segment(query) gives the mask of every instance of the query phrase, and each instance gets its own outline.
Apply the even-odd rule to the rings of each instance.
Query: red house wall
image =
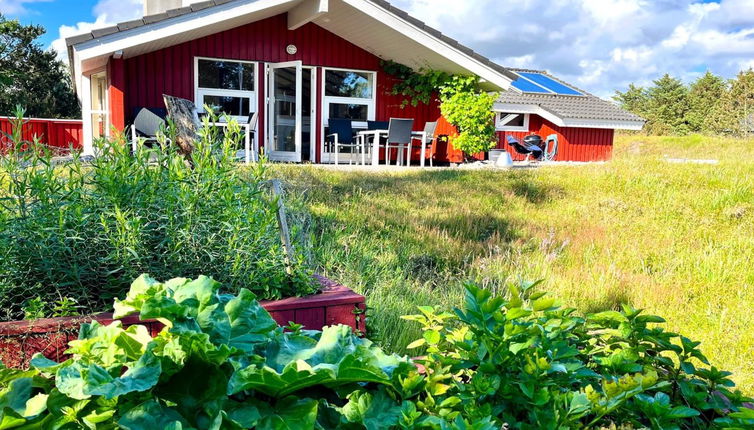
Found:
[[[303,61],[304,66],[331,67],[377,71],[376,120],[387,120],[391,117],[415,118],[415,130],[422,130],[426,121],[436,121],[440,115],[438,104],[401,108],[402,97],[390,94],[394,79],[382,70],[379,58],[342,38],[312,23],[293,31],[287,29],[287,16],[284,14],[125,60],[125,109],[126,123],[130,122],[134,109],[144,107],[164,107],[162,99],[163,94],[194,100],[194,56],[265,62]],[[264,79],[259,79],[260,124],[264,124],[263,109]],[[298,46],[298,53],[290,56],[285,49],[290,43]],[[322,111],[321,95],[318,91],[318,117],[317,124],[321,124]],[[263,127],[258,130],[260,142],[264,142]],[[321,88],[322,74],[318,68],[319,89]],[[321,141],[321,129],[317,128],[317,142]]]
[[[530,115],[529,132],[498,132],[498,148],[507,150],[515,160],[523,160],[526,156],[517,153],[507,143],[507,136],[512,136],[520,141],[528,134],[537,134],[545,138],[552,134],[558,134],[559,148],[555,161],[606,161],[611,159],[614,135],[614,129],[596,129],[565,127],[560,127],[537,115]]]

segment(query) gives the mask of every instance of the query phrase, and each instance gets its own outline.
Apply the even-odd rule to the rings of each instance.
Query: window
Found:
[[[375,88],[376,78],[374,72],[333,69],[326,69],[324,83],[324,101],[325,125],[327,125],[330,118],[347,119],[353,120],[355,128],[366,128],[366,122],[375,118]]]
[[[196,58],[195,68],[196,76],[196,98],[195,103],[200,112],[204,112],[204,105],[212,106],[218,114],[226,114],[241,119],[247,118],[252,112],[256,112],[257,105],[256,88],[256,63],[216,59]]]
[[[106,73],[103,72],[90,75],[92,136],[95,139],[105,137],[109,134],[108,111],[108,82]]]
[[[367,99],[371,99],[373,90],[373,74],[366,72],[359,72],[339,70],[328,70],[326,74],[326,90],[325,92],[327,96],[337,97]]]
[[[496,126],[498,131],[529,131],[529,114],[504,112],[497,112],[496,119]]]

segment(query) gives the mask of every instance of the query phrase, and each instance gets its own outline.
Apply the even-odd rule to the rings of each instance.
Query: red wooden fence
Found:
[[[83,135],[83,126],[81,120],[45,119],[29,118],[24,120],[24,124],[22,130],[22,139],[28,141],[32,141],[36,138],[44,145],[54,148],[59,148],[62,150],[68,150],[71,146],[78,150],[82,149]],[[0,116],[0,147],[5,145],[8,141],[6,134],[11,134],[13,130],[12,118]]]

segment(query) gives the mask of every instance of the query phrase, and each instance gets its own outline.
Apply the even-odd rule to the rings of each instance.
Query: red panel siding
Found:
[[[42,143],[50,147],[66,150],[72,145],[75,149],[82,149],[81,143],[83,138],[82,124],[81,120],[32,119],[24,119],[25,123],[22,130],[22,139],[28,141],[33,141],[36,137]],[[0,117],[0,147],[6,146],[7,142],[5,135],[13,133],[13,127],[10,119],[6,117]]]
[[[287,15],[281,15],[171,47],[125,60],[125,73],[127,77],[125,101],[126,117],[130,121],[135,108],[146,107],[163,107],[162,95],[166,94],[194,100],[194,57],[209,57],[262,62],[279,62],[301,60],[305,66],[318,66],[318,81],[322,81],[322,67],[331,67],[377,71],[377,95],[376,116],[377,120],[386,120],[392,117],[415,118],[415,130],[422,130],[426,121],[436,121],[440,115],[437,103],[412,107],[401,108],[402,97],[390,94],[394,79],[386,74],[380,67],[380,58],[336,35],[314,24],[308,24],[294,31],[287,30]],[[260,110],[259,125],[264,124],[263,111],[263,79],[260,79]],[[296,55],[290,55],[285,52],[288,44],[295,44],[299,50]],[[317,124],[321,124],[321,96],[318,85],[318,115]],[[259,142],[264,142],[264,127],[259,126]],[[321,131],[317,130],[318,141],[322,138]],[[412,158],[418,159],[418,151]],[[317,154],[319,160],[319,144]]]
[[[109,88],[108,87],[109,99],[110,123],[112,127],[119,131],[123,131],[125,127],[125,107],[124,94],[126,81],[124,60],[120,59],[111,59],[108,64]]]
[[[512,136],[519,140],[523,139],[526,135],[534,133],[546,138],[549,134],[557,134],[559,141],[559,151],[555,161],[605,161],[611,159],[613,146],[614,130],[608,129],[597,129],[560,127],[536,115],[530,116],[529,132],[498,132],[498,148],[505,149],[510,153],[514,160],[522,160],[526,157],[517,153],[507,144],[507,136]]]

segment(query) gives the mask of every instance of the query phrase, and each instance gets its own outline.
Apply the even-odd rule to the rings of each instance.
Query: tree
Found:
[[[80,109],[75,95],[72,90],[71,79],[63,62],[57,59],[56,53],[52,50],[45,51],[36,39],[45,33],[44,27],[31,25],[27,26],[22,25],[16,20],[8,20],[0,13],[0,115],[11,115],[17,104],[25,107],[28,115],[34,117],[73,118],[80,117]]]
[[[622,108],[639,116],[646,117],[648,112],[649,98],[648,92],[645,88],[637,86],[632,83],[629,86],[626,92],[616,91],[613,98]]]
[[[730,81],[730,90],[726,92],[721,101],[711,113],[706,123],[708,128],[719,133],[728,133],[741,134],[754,132],[754,70],[750,69],[739,73],[736,79]]]
[[[688,123],[686,121],[686,115],[689,109],[689,98],[688,88],[678,79],[666,74],[659,79],[654,81],[654,86],[648,89],[649,100],[647,117],[648,123],[645,129],[652,134],[686,134],[690,131]]]
[[[440,90],[441,111],[446,120],[458,128],[459,134],[453,137],[452,146],[464,153],[467,159],[475,154],[492,149],[496,144],[495,114],[492,108],[498,95],[485,92],[478,87],[478,78],[471,76],[453,75]]]
[[[705,123],[718,104],[723,102],[728,89],[726,81],[722,78],[708,71],[706,73],[691,84],[688,97],[689,103],[689,109],[686,116],[686,121],[691,132],[698,133],[707,131]]]

